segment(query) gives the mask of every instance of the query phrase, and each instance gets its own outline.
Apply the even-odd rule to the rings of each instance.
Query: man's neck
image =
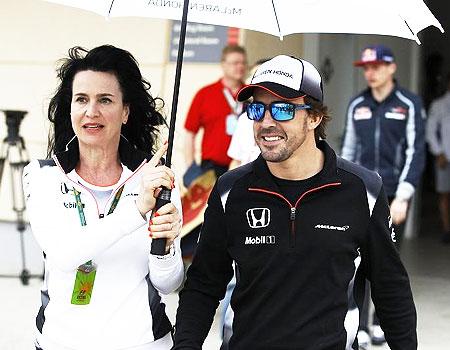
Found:
[[[325,155],[316,145],[314,139],[306,144],[306,142],[288,159],[282,162],[274,163],[276,162],[266,162],[271,173],[276,177],[289,180],[305,180],[319,173],[323,168],[325,160]]]
[[[231,78],[225,77],[222,78],[222,83],[226,88],[230,89],[234,96],[237,92],[238,92],[242,85],[242,83],[240,80],[236,80]]]
[[[108,186],[116,183],[119,181],[122,171],[122,167],[120,163],[117,148],[114,152],[108,149],[96,148],[87,148],[80,144],[80,159],[78,164],[76,167],[77,174],[86,181],[94,185],[101,186]]]
[[[377,102],[381,102],[385,100],[391,93],[393,90],[395,86],[394,80],[390,80],[383,85],[376,88],[371,88],[372,95]]]

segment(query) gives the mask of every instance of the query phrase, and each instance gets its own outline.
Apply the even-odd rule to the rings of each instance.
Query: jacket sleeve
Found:
[[[146,221],[139,212],[132,196],[121,199],[121,203],[113,213],[100,220],[94,221],[85,226],[77,225],[67,225],[63,218],[51,209],[56,207],[51,202],[56,200],[47,194],[47,189],[41,180],[43,174],[38,161],[34,161],[25,167],[23,177],[24,194],[26,199],[27,213],[34,236],[49,261],[56,267],[63,271],[73,271],[87,261],[91,260],[110,247],[116,242],[146,224]]]
[[[225,217],[218,193],[216,184],[210,196],[195,256],[191,265],[188,270],[186,283],[180,294],[179,304],[177,312],[173,349],[201,349],[213,321],[214,314],[220,300],[224,297],[227,285],[233,275],[232,260],[227,251],[227,237]]]
[[[354,104],[350,103],[347,110],[347,117],[346,124],[344,132],[342,147],[341,152],[341,157],[345,159],[353,162],[355,161],[357,144],[358,140],[354,126],[353,117],[354,108]]]
[[[422,106],[422,103],[419,97],[416,98],[410,106],[406,129],[406,148],[405,155],[406,157],[404,166],[400,174],[399,181],[396,192],[396,197],[398,198],[407,200],[411,198],[420,181],[425,163],[425,112]]]
[[[429,145],[430,150],[433,155],[437,156],[443,153],[443,147],[438,137],[438,130],[439,130],[442,117],[443,117],[438,104],[435,101],[431,106],[428,117],[426,129],[426,139]]]
[[[179,235],[174,241],[173,247],[170,252],[170,253],[162,257],[150,254],[149,261],[149,273],[151,282],[156,289],[163,294],[169,294],[178,288],[181,284],[184,278],[184,267],[182,259],[182,254],[180,246],[181,239]],[[182,218],[182,209],[180,195],[178,188],[178,186],[176,186],[171,195],[171,200],[177,209]]]
[[[362,263],[371,284],[372,299],[374,303],[376,312],[388,343],[391,350],[417,350],[417,343],[416,327],[417,323],[415,307],[407,273],[400,259],[398,252],[393,243],[395,236],[392,226],[387,199],[382,187],[375,203],[366,234],[366,240],[361,249]]]

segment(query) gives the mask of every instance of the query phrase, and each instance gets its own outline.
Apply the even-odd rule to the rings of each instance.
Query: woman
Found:
[[[72,48],[58,71],[60,85],[50,103],[48,115],[54,129],[49,144],[49,155],[52,159],[31,162],[24,171],[24,183],[29,218],[34,235],[44,253],[45,261],[45,278],[41,294],[42,304],[36,319],[37,333],[36,348],[44,350],[89,349],[168,349],[172,346],[170,322],[166,316],[160,294],[170,293],[180,286],[184,273],[178,236],[181,228],[181,206],[178,192],[174,188],[174,173],[159,162],[166,149],[166,144],[154,153],[158,126],[164,124],[164,119],[156,109],[156,101],[149,93],[150,84],[143,79],[133,56],[127,51],[111,46],[101,46],[89,51],[78,47]],[[167,204],[154,213],[149,227],[149,220],[160,187],[173,188],[173,203]],[[150,256],[151,238],[163,238],[167,239],[166,256]]]

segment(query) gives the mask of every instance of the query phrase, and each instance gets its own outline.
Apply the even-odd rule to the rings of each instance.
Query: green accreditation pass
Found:
[[[90,264],[87,263],[80,266],[77,270],[74,287],[72,295],[71,303],[75,305],[85,305],[89,304],[91,299],[96,273],[96,267],[92,263]]]
[[[78,267],[71,299],[71,304],[78,305],[88,305],[90,302],[94,286],[96,271],[96,267],[91,260]],[[80,193],[74,187],[73,190],[80,220],[81,226],[86,226],[86,221],[83,208],[80,197]],[[123,191],[123,185],[116,194],[107,215],[112,213],[116,207]]]

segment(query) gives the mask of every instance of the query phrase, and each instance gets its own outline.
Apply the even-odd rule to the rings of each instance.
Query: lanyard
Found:
[[[81,202],[80,196],[81,192],[77,191],[74,187],[73,191],[75,198],[76,205],[77,207],[80,220],[81,226],[85,226],[86,225],[86,221],[82,203]],[[122,194],[124,187],[124,185],[120,187],[120,188],[115,195],[112,203],[107,215],[111,214],[115,209],[116,208]]]
[[[81,192],[77,191],[73,186],[73,191],[75,198],[75,200],[78,211],[81,226],[86,226],[86,221],[84,212],[83,207],[80,196]],[[124,185],[122,185],[115,195],[112,203],[107,215],[111,214],[115,209],[116,208],[122,194],[124,187]],[[91,260],[84,264],[87,265],[92,265],[92,261]]]
[[[243,103],[236,101],[233,97],[228,89],[224,87],[223,92],[224,95],[226,100],[233,113],[233,114],[238,115],[242,112]]]

